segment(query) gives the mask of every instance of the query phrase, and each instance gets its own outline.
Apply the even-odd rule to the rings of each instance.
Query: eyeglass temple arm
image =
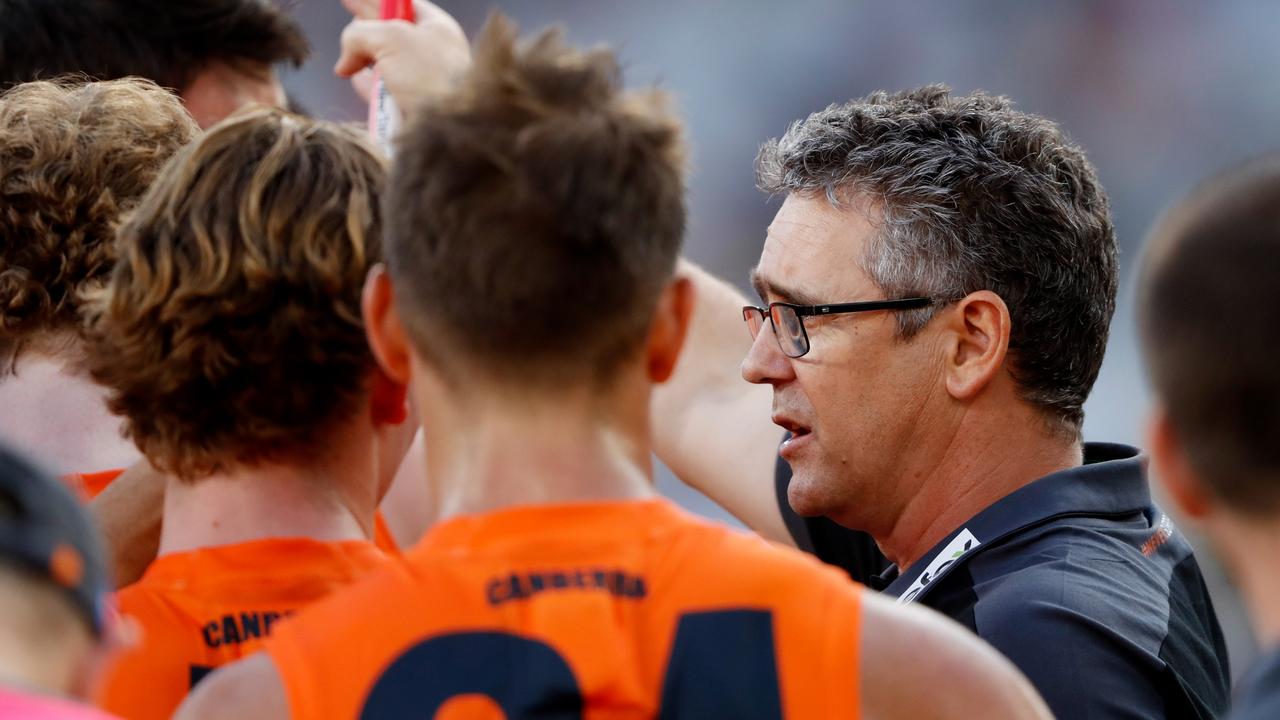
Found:
[[[921,297],[899,299],[806,306],[790,305],[799,316],[815,316],[839,313],[872,311],[886,309],[913,309],[925,307],[935,303],[931,298]]]

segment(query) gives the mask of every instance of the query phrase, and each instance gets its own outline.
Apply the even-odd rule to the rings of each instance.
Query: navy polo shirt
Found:
[[[1249,671],[1241,682],[1233,711],[1230,716],[1231,720],[1274,720],[1280,717],[1280,650],[1273,650],[1257,662]]]
[[[1229,703],[1229,669],[1224,640],[1197,562],[1187,541],[1151,499],[1145,475],[1145,460],[1134,447],[1093,443],[1085,445],[1084,465],[1045,476],[999,500],[947,536],[904,573],[887,561],[867,534],[845,529],[826,519],[798,517],[785,498],[791,469],[780,459],[776,479],[780,508],[797,545],[846,570],[854,579],[906,602],[919,602],[961,622],[1004,654],[1029,678],[1059,718],[1215,718],[1226,713]]]

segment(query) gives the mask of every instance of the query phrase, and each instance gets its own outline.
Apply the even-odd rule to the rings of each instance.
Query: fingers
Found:
[[[353,19],[343,31],[340,42],[341,54],[333,70],[338,76],[351,77],[375,64],[387,89],[402,107],[408,107],[447,89],[470,64],[470,49],[462,29],[452,17],[431,3],[419,0],[417,7],[421,14],[413,24],[403,20]],[[353,80],[355,91],[367,99],[369,84],[365,79]],[[352,3],[366,0],[343,0]]]
[[[440,11],[441,15],[428,17],[413,24],[400,20],[352,20],[343,31],[340,40],[340,56],[334,68],[336,75],[348,77],[393,53],[438,52],[446,50],[469,57],[469,49],[463,30],[452,17]]]
[[[385,45],[387,32],[386,22],[377,20],[361,20],[357,19],[348,24],[342,33],[340,41],[340,56],[334,68],[336,74],[343,77],[348,77],[376,62],[377,58]]]

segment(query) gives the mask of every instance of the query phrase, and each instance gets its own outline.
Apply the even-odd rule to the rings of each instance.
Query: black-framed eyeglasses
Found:
[[[888,310],[906,310],[926,307],[934,303],[933,299],[925,297],[908,298],[818,305],[800,305],[782,302],[771,303],[767,308],[744,306],[742,312],[753,340],[757,337],[767,317],[772,320],[776,338],[783,353],[791,358],[799,358],[809,351],[810,343],[803,321],[805,317]]]

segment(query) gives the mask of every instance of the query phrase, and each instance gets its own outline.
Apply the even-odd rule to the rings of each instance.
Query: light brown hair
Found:
[[[355,411],[374,363],[365,341],[360,306],[362,285],[370,266],[380,260],[380,197],[385,185],[385,164],[357,130],[264,109],[235,117],[215,127],[171,161],[118,235],[119,260],[108,285],[91,300],[91,373],[110,390],[108,407],[125,418],[125,431],[155,466],[187,480],[244,465],[312,453],[336,421]]]
[[[495,14],[477,40],[474,65],[455,91],[425,106],[401,136],[388,203],[387,253],[399,310],[417,349],[448,373],[451,368],[470,367],[526,390],[583,377],[604,381],[643,342],[659,294],[672,275],[682,239],[685,220],[681,126],[658,91],[623,92],[616,60],[607,50],[578,51],[565,45],[559,31],[549,31],[518,45],[514,25]]]
[[[54,82],[32,82],[12,88],[0,98],[0,376],[10,372],[24,345],[75,332],[79,324],[79,292],[84,288],[105,279],[113,264],[113,227],[121,213],[138,202],[166,161],[199,132],[178,98],[150,82],[134,78],[99,83],[64,79]]]
[[[1280,156],[1272,155],[1207,181],[1167,215],[1149,240],[1139,287],[1140,331],[1146,363],[1158,397],[1192,465],[1212,490],[1237,512],[1258,515],[1280,514],[1280,376],[1276,369],[1276,348],[1280,346],[1280,304],[1274,295],[1280,283]]]

